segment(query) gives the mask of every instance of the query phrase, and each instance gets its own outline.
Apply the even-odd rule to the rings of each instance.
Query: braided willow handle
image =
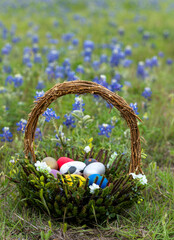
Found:
[[[131,137],[131,159],[129,169],[129,173],[132,172],[139,173],[143,173],[140,165],[141,161],[141,152],[140,137],[139,130],[137,124],[137,119],[139,119],[135,114],[131,107],[128,105],[124,99],[115,93],[112,92],[106,88],[96,83],[80,80],[66,82],[57,84],[49,90],[38,100],[33,109],[29,115],[29,118],[26,126],[25,133],[24,143],[25,149],[25,153],[26,159],[30,151],[33,158],[34,163],[37,160],[34,153],[33,144],[36,128],[39,116],[44,113],[47,108],[53,101],[62,96],[69,94],[80,94],[89,93],[99,95],[109,103],[111,104],[120,111],[121,115],[126,121],[130,129]]]

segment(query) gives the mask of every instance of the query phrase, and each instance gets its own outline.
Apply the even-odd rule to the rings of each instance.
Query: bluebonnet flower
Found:
[[[21,74],[16,74],[13,79],[14,85],[15,88],[20,87],[23,83],[23,78]]]
[[[96,77],[93,79],[93,82],[95,82],[107,88],[109,88],[109,84],[107,83],[106,76],[104,75],[100,75],[100,78]]]
[[[169,36],[169,31],[167,30],[166,29],[163,33],[164,40],[165,38],[166,40]]]
[[[42,59],[41,54],[38,53],[34,55],[34,63],[42,63]]]
[[[129,59],[124,59],[122,62],[123,67],[129,67],[132,63],[133,61]]]
[[[114,92],[117,91],[121,91],[121,88],[124,86],[120,84],[116,79],[112,79],[111,82],[110,86],[110,90]]]
[[[41,141],[42,139],[42,134],[40,128],[36,128],[35,135],[35,139],[37,139]]]
[[[12,48],[11,44],[7,43],[2,49],[1,52],[3,55],[7,55],[11,52]]]
[[[126,56],[128,56],[132,55],[132,50],[131,46],[126,46],[125,51],[124,52]]]
[[[146,31],[145,33],[144,31],[143,38],[145,40],[149,40],[150,36],[150,33]]]
[[[159,57],[163,58],[164,57],[164,53],[160,51],[158,54]]]
[[[93,50],[94,48],[94,42],[90,40],[85,40],[83,44],[84,49],[88,48],[89,49]]]
[[[44,82],[40,80],[39,82],[38,80],[38,83],[36,87],[37,90],[43,90],[41,89],[45,88],[45,86]]]
[[[8,83],[11,84],[13,83],[13,76],[9,75],[9,77],[8,75],[5,81],[5,85],[6,87]]]
[[[54,44],[58,44],[59,40],[58,42],[58,39],[51,39],[51,37],[48,41],[49,43]]]
[[[79,73],[85,74],[83,73],[85,73],[84,68],[82,65],[78,65],[76,69],[76,72]]]
[[[125,32],[123,27],[119,27],[118,32],[120,36],[123,36]]]
[[[73,105],[73,110],[79,110],[83,111],[86,110],[82,107],[85,106],[85,102],[84,104],[83,101],[82,97],[78,96],[79,97],[75,97],[75,103]]]
[[[113,127],[114,129],[114,126],[107,124],[103,124],[98,126],[100,131],[98,134],[99,135],[104,135],[109,138],[109,136],[110,138],[109,133],[111,133]]]
[[[62,35],[62,40],[65,42],[67,42],[71,40],[74,35],[74,33],[67,33]]]
[[[166,64],[171,65],[172,65],[173,61],[173,60],[169,58],[166,60]]]
[[[39,48],[37,44],[34,44],[32,48],[32,52],[36,54],[39,50]]]
[[[144,30],[145,29],[141,26],[139,26],[137,30],[138,30],[139,33],[142,33]]]
[[[77,39],[73,39],[72,42],[73,45],[76,46],[79,44],[79,40]]]
[[[57,60],[58,60],[59,56],[59,52],[56,50],[52,50],[48,53],[47,58],[48,62],[51,63]]]
[[[43,90],[41,91],[36,91],[36,96],[33,97],[36,99],[37,102],[41,96],[42,97],[45,93]]]
[[[149,87],[146,87],[143,92],[142,95],[142,96],[148,100],[151,100],[152,91],[151,90]]]
[[[132,86],[131,82],[127,81],[124,81],[124,83],[127,87],[131,87]]]
[[[77,126],[73,123],[75,123],[75,119],[71,114],[67,115],[69,114],[65,114],[64,116],[66,119],[67,120],[62,123],[67,126],[67,128],[71,127],[74,128]]]
[[[157,66],[160,64],[158,64],[158,60],[157,56],[155,56],[150,59],[146,59],[145,63],[146,67],[154,68],[152,67]]]
[[[144,79],[143,80],[148,76],[148,72],[146,71],[145,66],[143,62],[139,62],[137,68],[137,77]]]
[[[35,34],[32,38],[32,43],[38,43],[39,41],[39,37],[36,35]]]
[[[13,141],[12,136],[13,138],[13,134],[9,131],[9,127],[5,127],[3,128],[2,129],[3,133],[1,135],[0,133],[1,142],[12,142]]]
[[[102,54],[100,57],[100,63],[107,63],[108,61],[108,56],[106,54]]]
[[[110,63],[111,67],[113,67],[118,66],[121,60],[125,58],[125,54],[123,53],[119,47],[115,48],[114,48],[112,52],[111,58],[110,59]]]
[[[17,123],[15,124],[18,126],[17,131],[20,132],[20,130],[23,134],[25,132],[26,124],[27,124],[27,120],[23,119],[22,119]]]
[[[78,79],[78,78],[75,74],[75,72],[71,71],[70,70],[67,74],[67,80],[69,81],[73,81]]]
[[[138,115],[139,114],[138,111],[137,103],[132,104],[134,103],[130,103],[130,107],[132,108],[136,115],[137,114]]]
[[[21,38],[16,36],[15,35],[12,39],[13,44],[14,43],[17,43],[21,41]]]
[[[23,64],[28,65],[26,64],[30,63],[31,59],[30,61],[30,54],[26,53],[28,54],[24,54],[23,57]]]
[[[56,115],[55,111],[52,110],[52,108],[47,108],[47,110],[42,114],[46,119],[45,120],[46,122],[50,122],[50,121],[52,118],[59,119],[60,117]]]
[[[57,28],[59,24],[59,23],[56,19],[53,23],[53,26]]]
[[[100,66],[100,61],[93,61],[92,66],[95,71],[99,70]]]
[[[8,74],[12,72],[12,70],[11,66],[5,65],[3,67],[3,72],[8,73]]]

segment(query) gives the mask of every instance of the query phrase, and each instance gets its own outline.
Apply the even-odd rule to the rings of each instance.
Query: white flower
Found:
[[[84,150],[86,153],[90,152],[91,148],[88,146],[87,145],[84,149]]]
[[[48,172],[48,174],[51,170],[51,168],[45,163],[47,162],[42,162],[38,161],[34,164],[35,166],[37,171],[44,172]]]
[[[104,124],[106,123],[102,124],[104,128],[105,126],[105,129],[108,125],[109,124]]]
[[[5,132],[9,130],[9,127],[4,127],[4,130]]]
[[[146,185],[147,183],[147,179],[145,175],[140,174],[136,175],[135,173],[131,173],[128,175],[132,175],[133,179],[139,179],[139,180],[142,185]]]
[[[15,160],[13,159],[12,158],[9,162],[13,164],[15,163]]]
[[[94,183],[93,184],[89,186],[90,190],[90,194],[91,192],[92,194],[96,191],[95,190],[100,188],[99,185],[98,185]]]

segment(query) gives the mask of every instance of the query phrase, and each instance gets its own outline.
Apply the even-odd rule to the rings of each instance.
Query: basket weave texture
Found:
[[[57,84],[45,93],[44,96],[40,97],[30,114],[28,120],[25,132],[24,144],[25,148],[25,155],[27,159],[28,154],[31,153],[34,162],[36,162],[36,157],[34,152],[33,143],[36,129],[39,116],[44,113],[47,108],[53,101],[62,96],[69,94],[79,94],[77,95],[88,93],[99,95],[110,104],[111,104],[120,111],[122,117],[126,120],[127,124],[130,129],[131,137],[131,157],[129,169],[129,173],[143,173],[141,166],[141,153],[140,136],[138,127],[137,122],[137,118],[141,121],[124,99],[117,94],[112,92],[106,88],[96,83],[80,80],[68,82]]]

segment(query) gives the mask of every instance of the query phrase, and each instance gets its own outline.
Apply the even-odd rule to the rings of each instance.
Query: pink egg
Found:
[[[56,179],[57,177],[57,173],[60,174],[62,174],[60,172],[54,169],[51,169],[50,174],[52,174]]]

